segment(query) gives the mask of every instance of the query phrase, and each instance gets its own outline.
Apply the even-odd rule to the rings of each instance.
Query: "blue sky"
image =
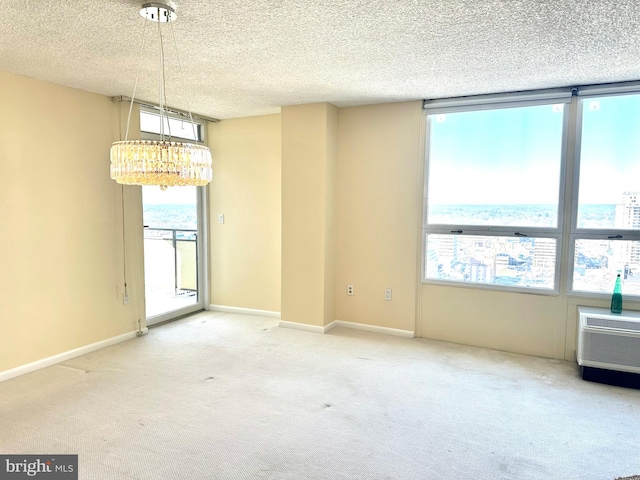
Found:
[[[562,143],[563,111],[567,105],[540,106],[458,113],[431,117],[429,200],[432,204],[557,204],[560,176],[560,159]],[[640,97],[627,95],[584,101],[582,159],[580,199],[581,203],[619,203],[623,191],[640,189]]]
[[[581,203],[619,203],[623,192],[640,190],[640,95],[624,95],[584,101],[583,116],[583,127],[581,157],[581,170],[579,199]]]
[[[547,105],[541,106],[458,113],[432,118],[431,129],[429,194],[431,203],[458,204],[541,204],[557,203],[560,174],[560,161],[563,115],[563,105],[556,107]],[[454,186],[444,179],[456,178]]]

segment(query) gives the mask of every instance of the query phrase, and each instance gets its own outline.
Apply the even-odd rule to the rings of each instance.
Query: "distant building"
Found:
[[[481,263],[474,259],[472,259],[470,263],[469,274],[469,281],[477,283],[493,283],[495,278],[495,273],[493,267],[485,264]]]
[[[547,238],[535,238],[533,249],[533,266],[545,268],[554,267],[556,259],[556,240]]]
[[[640,229],[640,203],[638,203],[640,192],[634,191],[623,193],[621,204],[616,205],[615,222],[615,227],[623,229]],[[616,256],[622,260],[622,263],[637,268],[640,264],[640,245],[636,242],[614,242],[614,248],[616,252]]]
[[[426,267],[426,271],[427,277],[432,278],[438,278],[440,271],[439,264],[440,266],[439,259],[437,253],[433,248],[429,248],[427,252]]]
[[[616,228],[631,229],[635,229],[640,228],[640,204],[638,203],[638,199],[640,192],[623,192],[622,203],[616,206],[615,223]]]
[[[510,255],[507,253],[498,252],[495,256],[494,263],[496,268],[504,267],[508,267],[509,265]]]
[[[429,242],[429,249],[436,252],[438,261],[441,263],[447,263],[449,265],[453,262],[457,261],[458,257],[458,235],[430,235]]]

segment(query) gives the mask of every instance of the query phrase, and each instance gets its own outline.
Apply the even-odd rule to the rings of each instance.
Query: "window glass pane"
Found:
[[[427,195],[427,224],[548,227],[557,229],[558,221],[564,105],[545,105],[538,106],[467,112],[431,116]]]
[[[151,229],[175,229],[183,231],[190,230],[197,231],[197,187],[193,186],[188,186],[172,187],[164,191],[155,186],[142,186],[143,206],[143,224]]]
[[[516,287],[528,287],[554,290],[554,284],[557,242],[555,238],[546,238],[433,234],[427,234],[427,242],[425,264],[426,279],[454,281]]]
[[[612,294],[617,273],[621,272],[623,295],[640,295],[640,241],[635,241],[600,239],[577,239],[575,245],[573,284],[573,290],[587,292]]]
[[[199,125],[185,120],[169,117],[164,117],[164,135],[174,137],[196,141],[200,141],[199,129]],[[140,112],[141,131],[150,133],[161,134],[161,128],[160,115],[142,111]]]
[[[604,229],[640,229],[640,161],[640,95],[623,95],[592,99],[587,99],[582,102],[582,130],[580,156],[579,195],[577,224],[578,228]]]

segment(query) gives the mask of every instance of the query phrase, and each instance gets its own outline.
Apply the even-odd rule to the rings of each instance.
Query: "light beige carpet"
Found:
[[[279,328],[275,319],[217,313],[203,313],[150,330],[148,335],[0,384],[0,453],[79,453],[80,479],[293,479],[399,479],[608,480],[640,472],[640,391],[584,382],[573,363],[522,356],[419,339],[405,339],[339,328],[325,335]]]

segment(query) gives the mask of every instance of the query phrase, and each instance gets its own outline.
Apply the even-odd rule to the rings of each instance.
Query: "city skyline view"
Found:
[[[556,240],[552,238],[441,234],[428,234],[425,264],[425,274],[427,279],[546,289],[554,289],[556,253]],[[617,273],[621,272],[626,294],[640,295],[640,242],[634,241],[602,239],[598,240],[577,240],[574,257],[573,271],[573,290],[598,293],[610,293]],[[508,225],[512,219],[528,220],[531,226],[536,226],[534,221],[545,223],[544,213],[549,213],[549,205],[508,205],[509,217],[499,216],[505,206],[499,205],[440,205],[434,212],[433,222],[453,217],[467,220],[469,225]],[[640,196],[640,192],[628,192],[620,203],[609,205],[585,205],[582,212],[585,228],[635,228],[640,226],[640,207],[627,201],[626,206],[624,198]]]

